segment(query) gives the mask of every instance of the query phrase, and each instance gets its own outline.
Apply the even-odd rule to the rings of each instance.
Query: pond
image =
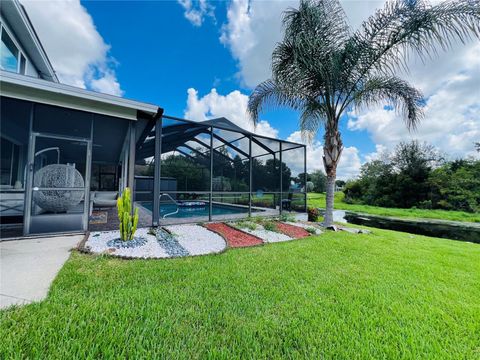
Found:
[[[408,219],[388,217],[366,214],[340,210],[334,210],[334,221],[385,229],[435,237],[480,243],[480,224],[475,223],[459,222],[430,219]]]

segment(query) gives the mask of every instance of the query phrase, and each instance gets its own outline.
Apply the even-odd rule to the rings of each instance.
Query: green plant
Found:
[[[242,220],[242,221],[237,222],[236,225],[238,228],[243,229],[256,230],[257,226],[254,222],[246,220]]]
[[[258,224],[262,224],[264,221],[264,219],[262,217],[258,216],[253,216],[252,218],[251,216],[251,221]]]
[[[118,197],[117,202],[117,208],[118,216],[120,223],[119,227],[121,240],[126,241],[133,240],[134,235],[137,228],[138,222],[138,209],[136,207],[132,215],[131,193],[129,188],[127,186],[123,192],[121,196]]]
[[[283,222],[295,222],[296,220],[294,216],[289,214],[283,213],[279,216],[279,220]]]
[[[313,222],[317,222],[320,214],[318,208],[315,208],[309,207],[307,211],[308,215],[308,221]]]
[[[263,226],[265,230],[277,232],[277,227],[275,222],[271,220],[266,220],[268,221],[264,221]]]
[[[306,227],[305,229],[308,233],[312,234],[316,234],[317,233],[317,229],[316,229],[312,227]]]

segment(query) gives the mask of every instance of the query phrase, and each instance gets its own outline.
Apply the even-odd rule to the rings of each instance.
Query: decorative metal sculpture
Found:
[[[48,190],[38,190],[33,192],[34,203],[44,210],[50,212],[65,212],[71,209],[80,203],[84,196],[84,190],[65,190],[64,188],[84,188],[84,179],[78,170],[73,165],[59,164],[51,164],[39,169],[34,176],[34,186],[38,188],[51,188]],[[63,188],[62,190],[55,190],[55,188]]]

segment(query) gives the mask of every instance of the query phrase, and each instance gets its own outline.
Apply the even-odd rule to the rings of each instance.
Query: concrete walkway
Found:
[[[71,236],[66,236],[39,238],[0,242],[0,309],[8,307],[15,304],[20,305],[43,300],[47,295],[50,285],[65,262],[69,257],[70,253],[69,251],[73,248],[83,239],[83,235],[75,235]]]

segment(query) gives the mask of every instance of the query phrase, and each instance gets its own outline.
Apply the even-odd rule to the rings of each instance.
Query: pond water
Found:
[[[433,219],[410,219],[386,217],[366,214],[362,214],[340,210],[335,210],[333,215],[335,222],[340,222],[398,231],[421,235],[465,241],[480,243],[480,224],[476,223],[469,223],[437,220]]]
[[[196,206],[190,207],[179,207],[177,213],[175,213],[177,209],[177,204],[162,204],[160,208],[160,217],[167,215],[168,218],[177,218],[200,217],[208,217],[209,212],[208,203],[203,207]],[[248,213],[248,207],[240,207],[216,204],[212,204],[212,215],[222,215],[237,214]],[[152,209],[152,203],[145,203],[141,205],[151,211]],[[256,210],[252,210],[253,213]]]

